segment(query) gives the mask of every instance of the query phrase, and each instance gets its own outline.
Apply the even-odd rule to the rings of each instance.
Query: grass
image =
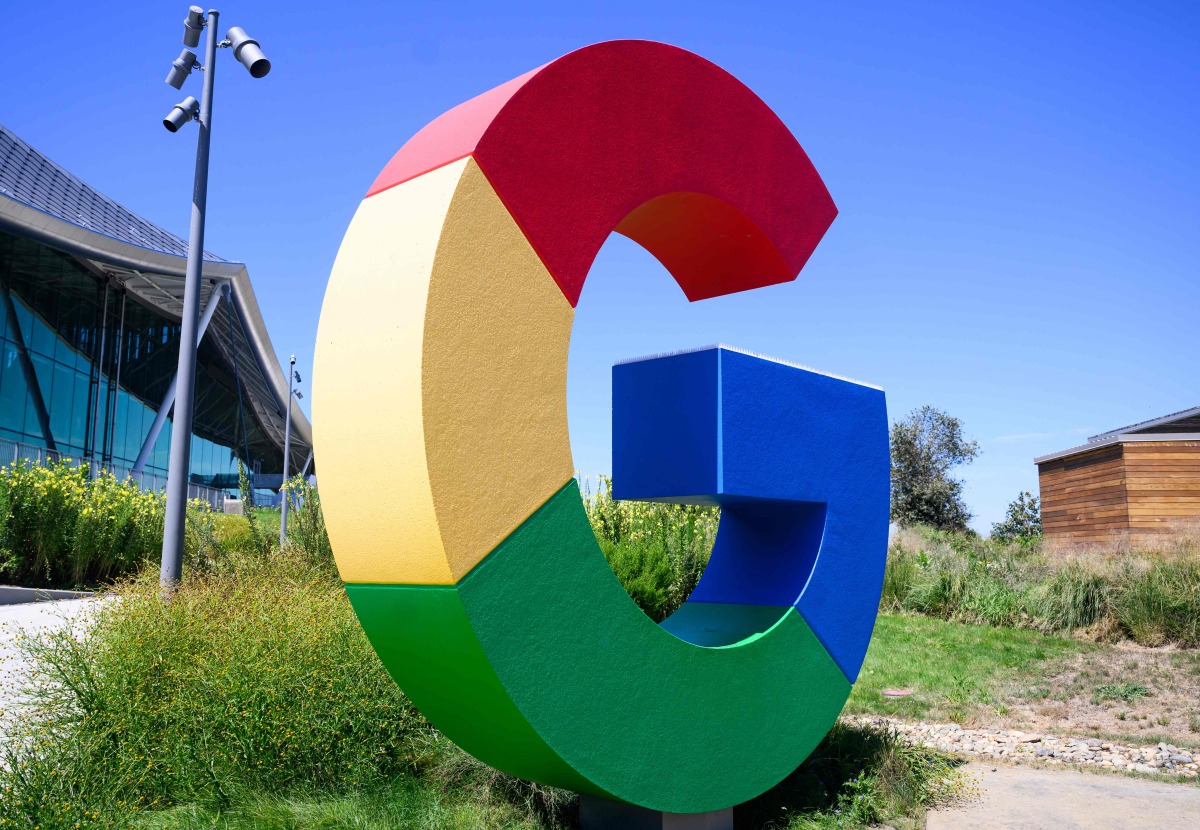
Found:
[[[431,830],[542,830],[544,824],[537,816],[513,804],[477,798],[476,794],[438,787],[420,779],[406,777],[375,788],[343,794],[320,793],[283,795],[255,794],[223,809],[210,805],[190,804],[150,813],[134,823],[148,830],[197,830],[215,828],[234,830],[263,830],[267,828],[288,828],[292,830],[338,828],[355,828],[361,830],[392,830],[409,827]]]
[[[960,722],[985,709],[1005,705],[1012,687],[1029,687],[1038,692],[1037,681],[1044,676],[1048,667],[1061,664],[1064,660],[1099,648],[1094,644],[1022,630],[953,623],[917,616],[880,614],[862,671],[846,707],[846,714],[878,714],[910,720],[952,720]],[[886,699],[881,693],[884,688],[912,689],[912,696]]]
[[[1171,535],[1133,539],[1116,539],[1106,548],[1071,548],[1045,546],[1037,540],[1006,545],[965,535],[918,528],[901,530],[889,549],[882,604],[885,610],[913,612],[944,619],[1006,627],[1025,628],[1051,633],[1082,633],[1098,640],[1130,639],[1142,645],[1157,646],[1171,643],[1190,648],[1200,647],[1200,533],[1186,527]]]
[[[406,777],[383,785],[342,794],[318,793],[282,795],[254,794],[226,807],[190,804],[149,812],[131,822],[138,828],[261,830],[274,827],[302,830],[322,828],[392,828],[399,827],[518,830],[577,827],[579,802],[570,793],[556,793],[536,805],[530,801],[532,791],[496,793],[497,774],[479,775],[478,770],[468,783],[457,777]],[[904,744],[891,733],[874,728],[839,724],[796,772],[759,798],[734,808],[735,825],[739,830],[865,828],[886,820],[894,826],[920,827],[927,807],[971,794],[971,783],[955,771],[955,762],[940,753]]]
[[[1092,696],[1093,703],[1098,703],[1107,700],[1117,700],[1132,703],[1139,698],[1149,695],[1151,691],[1145,686],[1140,684],[1123,683],[1119,684],[1104,684],[1097,686]]]
[[[880,614],[862,672],[846,707],[846,714],[882,715],[912,721],[948,722],[1103,738],[1140,746],[1160,742],[1200,749],[1200,651],[1149,649],[1090,642],[1022,629],[1007,629],[945,621],[914,615]],[[913,694],[897,698],[883,697],[882,689],[909,689]]]
[[[22,646],[37,664],[34,705],[5,726],[9,738],[0,761],[0,830],[109,827],[450,827],[559,828],[577,824],[577,806],[571,794],[529,784],[490,769],[453,747],[414,710],[380,665],[358,625],[332,565],[316,492],[302,491],[303,506],[292,514],[288,547],[279,551],[273,510],[233,518],[200,511],[189,515],[186,579],[164,602],[153,569],[116,581],[92,628],[28,638]],[[897,608],[920,603],[931,616],[884,613],[846,712],[943,721],[1003,717],[1022,708],[1065,705],[1060,698],[1130,681],[1102,666],[1112,647],[1040,632],[1096,627],[1097,615],[1115,606],[1113,582],[1100,570],[1074,572],[1044,563],[1038,550],[1019,550],[1007,564],[959,539],[934,538],[926,550],[892,549],[885,594]],[[945,755],[905,744],[884,729],[843,723],[779,786],[736,811],[740,828],[918,826],[927,807],[963,793],[963,782]],[[614,503],[607,483],[586,501],[590,520],[615,572],[650,616],[661,620],[685,598],[706,564],[719,515],[712,509]],[[1200,660],[1178,651],[1150,666],[1144,659],[1128,678],[1142,682],[1151,694],[1118,700],[1139,728],[1181,729],[1200,718],[1194,708],[1170,712],[1146,708],[1166,699],[1162,673],[1185,680],[1173,693],[1185,698],[1200,676]],[[1189,608],[1186,579],[1181,589],[1144,594],[1148,635],[1162,614]],[[888,687],[912,688],[910,697],[885,700],[879,691]],[[1062,681],[1063,665],[1096,664]],[[1028,616],[1035,595],[1045,618]],[[953,622],[959,619],[986,620],[991,626]]]
[[[324,549],[293,545],[282,551],[264,545],[269,539],[254,522],[214,516],[191,527],[191,558],[183,584],[164,602],[154,568],[115,584],[90,627],[31,635],[19,644],[35,664],[32,705],[4,724],[7,738],[0,761],[0,827],[42,830],[100,827],[570,827],[577,822],[572,794],[524,783],[480,764],[443,739],[411,706],[371,651]],[[956,794],[959,780],[944,755],[904,745],[883,729],[843,725],[781,786],[741,810],[740,827],[861,827],[880,819],[917,821],[928,805]]]

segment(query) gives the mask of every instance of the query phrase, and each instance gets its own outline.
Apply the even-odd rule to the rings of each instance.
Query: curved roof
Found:
[[[181,319],[188,243],[136,214],[89,186],[0,125],[0,228],[33,239],[73,255],[95,272],[106,274],[132,294],[170,319]],[[284,437],[284,408],[288,395],[288,378],[279,365],[244,264],[204,252],[202,307],[223,282],[229,282],[237,314],[231,318],[228,306],[222,303],[204,335],[231,365],[236,350],[245,394],[262,428],[282,448]],[[311,425],[293,399],[291,468],[297,470],[303,466],[312,446]]]

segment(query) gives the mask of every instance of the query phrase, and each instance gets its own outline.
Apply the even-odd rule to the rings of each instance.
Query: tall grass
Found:
[[[642,502],[617,501],[612,498],[612,478],[600,475],[597,490],[593,493],[586,482],[581,482],[586,511],[594,533],[611,567],[627,591],[643,610],[656,621],[661,621],[678,609],[697,584],[709,559],[719,523],[719,508]]]
[[[164,500],[160,494],[141,492],[135,483],[118,481],[108,471],[89,479],[87,467],[73,467],[64,460],[48,466],[33,466],[24,461],[0,469],[0,579],[29,587],[87,587],[133,571],[150,558],[157,556],[161,548]]]
[[[373,653],[337,579],[323,530],[318,493],[299,482],[290,483],[299,500],[290,516],[288,541],[280,551],[268,511],[233,517],[199,510],[189,516],[185,580],[167,597],[161,592],[153,562],[140,574],[117,580],[92,607],[94,617],[84,626],[23,636],[18,646],[33,667],[28,705],[2,719],[5,738],[0,754],[0,828],[181,827],[286,827],[375,826],[557,828],[577,825],[577,802],[572,794],[523,782],[489,768],[456,749],[414,710]],[[884,729],[840,725],[789,781],[739,812],[739,826],[860,827],[892,816],[915,816],[954,789],[958,780],[941,755],[904,746]],[[715,510],[615,506],[608,491],[589,500],[589,517],[612,531],[601,542],[627,553],[645,550],[669,567],[644,579],[657,610],[703,568],[716,526]]]
[[[1145,645],[1176,644],[1187,647],[1200,647],[1200,540],[1186,532],[1163,538],[1109,548],[1048,548],[1035,541],[1008,545],[964,535],[917,528],[900,530],[889,549],[881,606],[886,610],[910,611],[956,621],[1034,629],[1047,632],[1078,632],[1105,639],[1126,637]]]
[[[216,573],[193,572],[166,602],[153,569],[115,587],[86,632],[62,630],[29,638],[21,646],[34,660],[34,707],[18,718],[5,743],[2,778],[19,796],[0,799],[0,821],[61,826],[189,802],[225,806],[251,792],[345,792],[395,778],[416,763],[414,733],[428,729],[376,659],[336,580],[296,555],[286,552],[257,560],[249,556]]]
[[[160,557],[164,515],[164,494],[141,491],[132,480],[121,481],[105,470],[93,479],[85,468],[62,461],[44,467],[22,462],[0,468],[0,581],[35,588],[94,588],[132,574]],[[186,543],[189,567],[207,568],[229,560],[232,554],[265,556],[279,547],[279,511],[249,507],[244,517],[213,513],[205,502],[195,500],[188,505]],[[320,508],[320,497],[315,487],[297,476],[286,484],[294,508],[290,511],[287,545],[332,569],[332,557]]]

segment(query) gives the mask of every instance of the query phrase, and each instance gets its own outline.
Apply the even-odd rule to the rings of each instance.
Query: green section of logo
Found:
[[[774,786],[807,756],[832,726],[850,692],[850,684],[796,610],[689,602],[661,627],[645,616],[624,591],[601,554],[586,517],[576,484],[572,480],[455,586],[347,585],[347,591],[370,640],[394,678],[432,723],[471,754],[507,773],[671,813],[717,810],[747,800]],[[779,620],[762,633],[761,620]]]

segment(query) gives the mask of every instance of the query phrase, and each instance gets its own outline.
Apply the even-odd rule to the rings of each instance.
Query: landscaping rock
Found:
[[[1093,738],[1063,737],[1002,729],[966,728],[956,724],[909,723],[889,718],[863,716],[858,721],[893,728],[905,741],[954,754],[1048,765],[1067,764],[1081,767],[1088,766],[1136,772],[1157,777],[1172,776],[1194,779],[1200,776],[1200,755],[1163,743],[1138,747],[1130,747]]]

